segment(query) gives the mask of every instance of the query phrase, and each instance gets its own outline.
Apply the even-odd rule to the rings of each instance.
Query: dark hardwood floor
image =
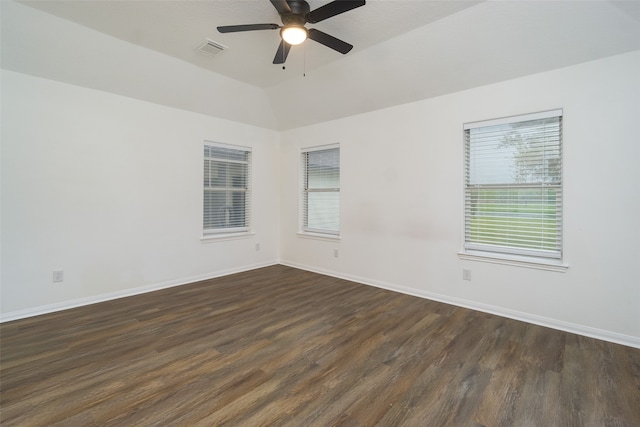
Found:
[[[281,426],[640,426],[640,350],[596,340],[282,266],[273,266],[235,275],[27,319],[1,324],[0,397],[2,426],[219,426]]]

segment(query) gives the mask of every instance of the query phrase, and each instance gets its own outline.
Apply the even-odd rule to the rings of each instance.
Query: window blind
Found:
[[[207,143],[204,147],[204,205],[203,222],[204,234],[240,232],[249,230],[250,207],[250,159],[251,153],[250,149],[219,144]]]
[[[562,110],[536,114],[465,125],[465,249],[550,258],[562,258]]]
[[[306,150],[302,152],[302,231],[339,235],[340,176],[339,147],[332,146],[328,148]]]

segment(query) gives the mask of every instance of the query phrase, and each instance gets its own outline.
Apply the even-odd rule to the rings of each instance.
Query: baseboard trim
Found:
[[[376,280],[319,268],[303,264],[281,260],[280,264],[312,272],[355,282],[409,295],[457,306],[529,323],[558,330],[640,349],[640,337],[632,336],[599,329],[587,326],[508,309],[458,298],[396,285]]]
[[[279,264],[278,260],[274,260],[268,262],[249,265],[219,271],[175,280],[166,281],[134,288],[88,297],[22,310],[5,313],[0,313],[0,323],[52,313],[69,309],[132,296],[151,292],[172,287],[180,286],[224,276]]]
[[[372,279],[319,268],[304,264],[280,260],[274,260],[268,262],[255,264],[169,281],[78,299],[22,310],[5,313],[0,313],[0,323],[27,318],[117,299],[151,292],[167,288],[185,285],[201,281],[279,264],[388,290],[457,306],[462,307],[563,331],[640,349],[640,337],[626,335],[527,313],[434,293],[396,285]]]

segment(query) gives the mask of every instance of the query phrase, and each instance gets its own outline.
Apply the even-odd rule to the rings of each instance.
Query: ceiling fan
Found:
[[[269,0],[278,12],[284,25],[272,24],[254,24],[223,26],[217,26],[219,32],[224,33],[261,30],[271,30],[280,29],[281,41],[272,64],[284,64],[292,45],[298,45],[308,38],[344,54],[348,53],[354,46],[314,28],[306,29],[304,24],[309,23],[314,24],[364,5],[366,0],[335,0],[312,11],[307,1],[301,0]]]

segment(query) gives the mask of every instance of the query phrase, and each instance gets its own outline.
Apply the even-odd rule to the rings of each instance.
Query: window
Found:
[[[250,189],[249,180],[251,152],[249,148],[231,146],[206,142],[204,146],[204,196],[203,228],[205,235],[213,235],[221,233],[249,232],[250,204]]]
[[[301,227],[303,232],[339,235],[340,175],[339,146],[333,145],[303,150],[302,155],[302,190]]]
[[[562,110],[546,112],[464,125],[465,144],[465,250],[479,251],[553,259],[562,259]]]

